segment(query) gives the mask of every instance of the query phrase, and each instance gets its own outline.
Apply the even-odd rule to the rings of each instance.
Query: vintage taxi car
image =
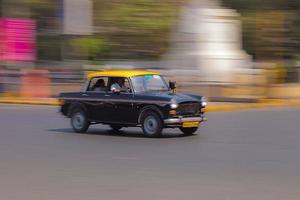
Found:
[[[71,118],[71,125],[74,131],[82,133],[87,131],[90,125],[95,124],[106,124],[116,131],[124,127],[132,127],[137,126],[141,127],[145,136],[152,137],[156,137],[161,135],[163,128],[179,128],[184,134],[189,135],[195,133],[200,125],[205,119],[204,113],[206,104],[205,98],[201,96],[189,94],[180,94],[175,92],[175,83],[170,81],[168,85],[163,77],[158,72],[130,70],[113,70],[96,72],[89,74],[87,80],[80,92],[70,93],[61,93],[59,99],[62,103],[61,110],[62,114]]]

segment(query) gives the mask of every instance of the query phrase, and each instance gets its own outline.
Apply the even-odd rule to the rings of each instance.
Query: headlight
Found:
[[[170,108],[173,109],[174,109],[178,108],[178,104],[174,103],[172,103],[171,105],[170,103]]]
[[[202,97],[201,101],[202,101],[201,105],[202,103],[202,107],[208,106],[207,105],[207,101],[205,97]]]

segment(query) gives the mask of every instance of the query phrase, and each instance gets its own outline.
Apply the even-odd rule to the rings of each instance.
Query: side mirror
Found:
[[[113,94],[120,94],[121,90],[117,88],[113,87],[111,90]]]
[[[169,87],[171,90],[175,90],[176,88],[176,82],[170,81],[169,82]]]

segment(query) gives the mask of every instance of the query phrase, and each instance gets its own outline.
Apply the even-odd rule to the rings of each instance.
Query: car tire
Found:
[[[79,133],[85,133],[88,129],[90,125],[90,123],[87,119],[86,113],[82,110],[80,109],[76,109],[72,112],[71,119],[71,125],[74,131],[74,132]]]
[[[193,135],[198,129],[198,127],[186,128],[181,127],[179,128],[183,133],[183,134],[188,136],[189,135]]]
[[[145,111],[142,115],[141,119],[141,123],[143,132],[146,137],[157,137],[161,136],[163,125],[161,118],[156,112],[152,111]]]
[[[111,129],[114,131],[118,131],[123,128],[121,125],[110,125]]]

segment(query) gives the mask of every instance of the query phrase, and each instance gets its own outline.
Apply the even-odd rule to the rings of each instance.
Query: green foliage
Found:
[[[122,27],[122,28],[140,30],[155,30],[168,29],[174,22],[176,11],[170,2],[166,1],[162,2],[163,1],[151,0],[128,0],[127,2],[121,3],[116,4],[112,9],[107,11],[104,16],[105,20],[112,23],[114,25]]]
[[[224,6],[236,9],[242,15],[243,31],[243,43],[245,50],[259,60],[267,60],[272,59],[277,60],[294,58],[300,48],[300,1],[292,0],[222,0]]]
[[[109,50],[108,43],[109,42],[105,39],[100,37],[82,37],[84,38],[79,38],[71,39],[70,41],[70,45],[74,51],[79,53],[86,54],[88,55],[89,59],[89,60],[93,60],[100,54],[104,52]]]
[[[300,36],[299,25],[297,25],[297,12],[293,11],[281,10],[270,10],[268,11],[257,11],[247,12],[242,14],[243,32],[243,43],[246,50],[256,58],[260,60],[270,59],[274,59],[276,60],[293,58],[298,51],[300,42]]]
[[[299,10],[300,8],[300,1],[296,0],[222,0],[224,6],[231,7],[240,11],[259,10]]]
[[[39,59],[44,60],[60,60],[61,58],[61,42],[62,40],[60,36],[38,35],[37,40],[38,41],[37,44],[38,55]]]
[[[175,23],[178,9],[178,5],[174,4],[175,0],[166,0],[162,1],[156,0],[125,0],[123,1],[111,3],[113,4],[101,14],[98,19],[103,22],[103,26],[112,31],[107,35],[114,43],[114,47],[113,51],[119,56],[126,58],[127,57],[133,57],[137,58],[146,57],[157,57],[165,53],[168,47],[169,38],[171,29]]]

